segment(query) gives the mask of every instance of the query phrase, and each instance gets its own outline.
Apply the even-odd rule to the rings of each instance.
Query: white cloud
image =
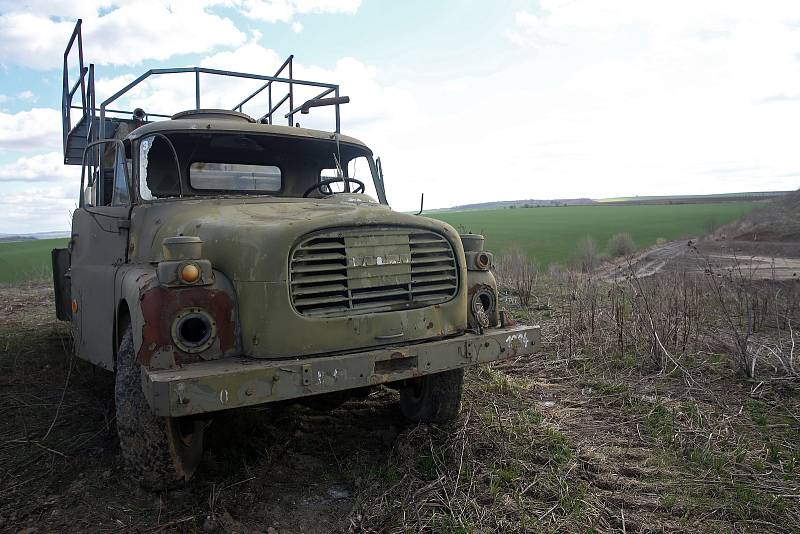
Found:
[[[246,16],[270,22],[291,22],[294,16],[300,14],[313,14],[334,13],[355,14],[360,6],[362,0],[243,0],[239,3]]]
[[[80,169],[75,166],[66,166],[63,162],[63,154],[59,152],[50,152],[31,156],[24,156],[11,163],[0,165],[0,182],[58,182],[66,180],[73,180],[77,191],[77,180],[80,174]]]
[[[11,96],[4,94],[0,94],[0,104],[10,102],[15,100],[31,102],[36,102],[37,98],[31,90],[25,90],[20,92],[13,96]]]
[[[0,13],[7,13],[22,10],[34,13],[39,13],[48,16],[55,16],[76,19],[91,13],[95,13],[102,8],[109,8],[112,4],[112,0],[82,0],[78,1],[72,0],[0,0]]]
[[[217,7],[231,7],[252,19],[290,23],[294,32],[302,32],[302,24],[293,20],[296,15],[334,13],[355,14],[362,0],[209,0],[203,1],[175,0],[93,0],[85,2],[63,1],[32,1],[21,3],[16,1],[0,0],[0,64],[13,64],[40,69],[56,68],[61,65],[63,51],[78,17],[83,17],[83,31],[86,61],[103,65],[135,65],[147,60],[163,60],[179,54],[206,53],[218,48],[238,46],[246,42],[246,35],[228,18],[216,13],[213,9]]]
[[[61,115],[59,111],[47,108],[34,108],[27,111],[21,111],[14,114],[0,113],[0,149],[9,150],[41,150],[49,148],[61,147]]]
[[[235,46],[244,42],[246,37],[230,19],[212,13],[205,2],[149,0],[114,1],[113,9],[98,11],[102,7],[109,7],[112,2],[95,2],[82,8],[83,24],[82,29],[86,61],[100,64],[135,65],[147,60],[162,60],[178,54],[203,53],[221,46]],[[43,2],[34,6],[7,2],[0,15],[0,63],[43,69],[58,67],[62,62],[63,52],[75,23],[76,10],[72,2]]]
[[[540,0],[537,11],[508,12],[507,68],[465,54],[459,63],[457,48],[447,66],[447,76],[436,76],[439,66],[424,59],[412,67],[360,61],[363,51],[321,66],[295,62],[295,77],[338,83],[353,102],[342,107],[343,132],[362,138],[383,157],[389,197],[395,209],[415,209],[424,190],[428,208],[490,200],[645,194],[708,193],[725,191],[796,188],[800,179],[800,155],[795,146],[795,126],[800,120],[800,8],[795,1],[775,0],[767,10],[758,3],[715,0],[660,3],[631,0]],[[199,39],[207,46],[202,66],[273,73],[285,56],[259,44],[261,34],[251,29],[249,42],[241,27],[224,39]],[[194,107],[194,75],[172,75],[149,80],[117,104],[122,108],[143,107],[146,111],[168,113]],[[38,147],[42,153],[60,149],[60,116],[50,109],[51,117],[39,119],[19,114],[0,114],[0,149]],[[230,0],[228,7],[239,10],[262,9],[259,19],[294,23],[304,13],[355,13],[360,3],[248,2]],[[203,107],[231,107],[262,83],[255,81],[234,81],[202,76]],[[44,162],[14,161],[17,171],[30,169],[56,188],[64,182]],[[332,129],[332,108],[320,108],[296,118],[303,126]],[[107,97],[133,78],[132,73],[98,80],[98,92]],[[245,111],[257,117],[266,111],[266,94],[245,105]],[[166,40],[166,52],[175,53],[180,37],[152,36],[153,47]],[[183,7],[222,21],[207,4]],[[49,36],[32,36],[30,50],[47,48]],[[125,61],[137,61],[136,42],[126,42]],[[298,88],[295,106],[315,94]],[[5,61],[3,44],[10,38],[0,33],[0,61]],[[54,39],[58,61],[64,38]],[[38,12],[49,17],[47,2]],[[111,40],[92,38],[106,47]],[[124,4],[101,20],[132,4]],[[100,24],[86,19],[86,28]],[[14,4],[0,12],[13,13]],[[74,5],[62,1],[63,11]],[[274,102],[283,95],[277,87]],[[137,26],[126,19],[125,28]]]
[[[0,196],[0,227],[4,233],[22,233],[40,231],[47,231],[68,230],[70,226],[70,214],[77,206],[77,187],[72,187],[66,186],[47,186],[26,188]]]
[[[485,151],[504,154],[492,174],[525,179],[495,181],[500,190],[494,198],[694,193],[797,187],[800,156],[791,146],[793,124],[800,118],[800,101],[792,98],[800,84],[800,6],[795,2],[777,1],[767,9],[757,3],[719,1],[655,3],[630,0],[605,1],[540,1],[540,10],[517,12],[507,36],[519,47],[520,60],[514,69],[467,81],[475,107],[480,108],[498,101],[512,103],[496,142],[490,142]],[[455,163],[464,179],[478,184],[478,173]],[[723,167],[741,169],[736,175],[723,173]],[[452,100],[451,106],[468,106],[466,101]]]

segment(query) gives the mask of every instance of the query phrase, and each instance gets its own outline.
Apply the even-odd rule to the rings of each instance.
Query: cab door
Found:
[[[115,346],[116,305],[114,291],[117,270],[127,259],[131,206],[129,160],[126,156],[126,146],[119,140],[104,140],[91,145],[86,149],[93,152],[97,165],[84,164],[82,174],[82,187],[84,183],[83,175],[88,174],[78,208],[73,212],[72,233],[70,245],[71,259],[72,319],[75,349],[78,356],[107,369],[113,369],[113,358]]]

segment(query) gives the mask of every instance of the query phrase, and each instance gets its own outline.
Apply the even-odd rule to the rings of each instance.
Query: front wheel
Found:
[[[135,357],[131,327],[127,326],[120,342],[116,364],[115,398],[116,404],[116,422],[122,456],[128,469],[145,488],[159,490],[177,486],[191,478],[198,466],[202,457],[205,421],[197,418],[166,418],[153,415],[142,391],[141,368]]]
[[[408,386],[400,389],[400,405],[403,415],[410,420],[416,422],[441,423],[453,420],[458,416],[463,388],[464,372],[463,368],[452,370],[424,376],[410,380]]]

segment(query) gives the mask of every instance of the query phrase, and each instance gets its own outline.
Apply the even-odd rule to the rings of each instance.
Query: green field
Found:
[[[51,249],[66,246],[68,239],[63,238],[59,239],[52,239],[10,242],[0,242],[0,284],[17,282],[51,277]]]
[[[570,262],[578,240],[588,235],[594,238],[602,250],[613,233],[629,232],[639,247],[651,246],[659,238],[670,240],[705,234],[710,220],[717,226],[733,221],[745,214],[758,204],[754,202],[719,203],[671,205],[621,205],[554,207],[478,210],[433,213],[428,216],[448,222],[460,230],[481,233],[487,237],[487,249],[499,254],[514,246],[521,246],[539,265]],[[16,242],[0,243],[0,284],[51,277],[50,249],[65,246],[67,238]]]
[[[428,216],[448,222],[460,231],[469,231],[486,235],[486,249],[499,254],[515,246],[521,246],[538,265],[545,266],[554,263],[566,263],[570,261],[579,240],[590,235],[602,251],[611,235],[622,232],[630,233],[638,247],[652,246],[659,237],[668,240],[705,235],[712,220],[716,227],[731,222],[747,213],[760,203],[753,202],[732,202],[671,205],[621,205],[553,207],[477,210],[432,213]]]

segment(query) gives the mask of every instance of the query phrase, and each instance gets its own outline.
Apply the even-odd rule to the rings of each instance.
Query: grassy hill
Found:
[[[541,266],[569,261],[578,241],[590,235],[602,249],[613,234],[624,232],[630,233],[638,247],[650,246],[660,238],[670,240],[703,235],[748,213],[759,203],[753,202],[732,202],[670,205],[616,205],[525,208],[432,213],[427,216],[448,222],[461,231],[468,231],[485,234],[487,250],[500,253],[518,245]]]
[[[448,222],[461,231],[470,231],[484,234],[487,239],[487,250],[499,253],[519,245],[540,265],[569,262],[579,239],[588,236],[594,238],[602,250],[611,235],[622,232],[630,232],[638,248],[654,244],[659,237],[668,240],[701,235],[746,215],[760,203],[752,202],[733,202],[672,205],[623,205],[550,207],[435,212],[426,215]],[[37,239],[17,242],[0,242],[0,284],[51,277],[50,249],[65,246],[67,239]]]

